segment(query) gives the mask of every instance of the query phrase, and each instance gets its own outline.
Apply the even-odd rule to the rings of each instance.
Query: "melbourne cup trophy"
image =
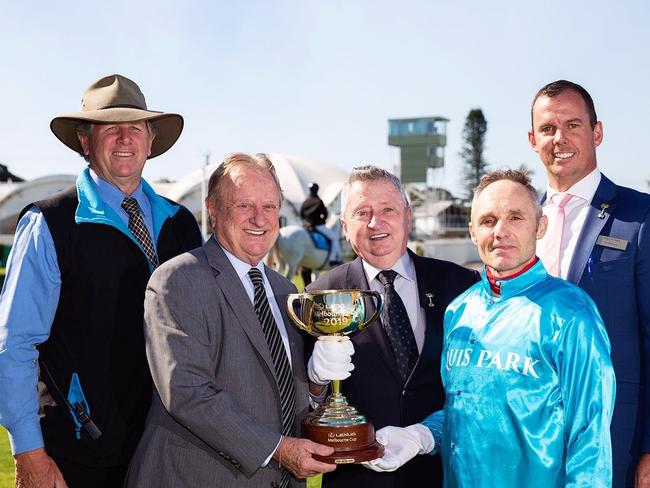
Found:
[[[321,340],[350,340],[346,336],[361,330],[370,325],[378,318],[383,306],[383,298],[379,292],[351,289],[346,290],[329,290],[292,294],[288,295],[288,313],[298,327]],[[375,440],[374,426],[357,409],[350,405],[340,391],[340,380],[332,380],[332,394],[313,412],[303,421],[303,434],[315,442],[334,447],[334,453],[329,456],[313,456],[322,461],[335,464],[349,464],[367,461],[383,456],[384,447]],[[376,300],[375,310],[370,317],[366,318],[366,299]]]

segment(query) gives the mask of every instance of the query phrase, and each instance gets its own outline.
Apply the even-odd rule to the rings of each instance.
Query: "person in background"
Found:
[[[184,119],[178,114],[150,111],[137,83],[119,74],[100,78],[85,91],[80,112],[53,118],[50,129],[67,146],[85,158],[89,165],[77,179],[76,187],[30,205],[19,219],[0,302],[0,421],[8,429],[16,466],[16,486],[27,488],[46,487],[123,487],[129,462],[142,433],[151,398],[151,380],[145,354],[142,326],[145,286],[153,270],[168,259],[202,244],[198,223],[187,209],[158,195],[141,176],[146,161],[169,150],[181,134]]]
[[[318,195],[319,187],[318,183],[311,183],[309,187],[309,195],[302,204],[300,212],[301,218],[311,227],[325,236],[330,242],[330,253],[328,259],[330,266],[335,266],[341,263],[339,238],[341,237],[326,225],[326,221],[328,217],[328,211],[322,200]]]

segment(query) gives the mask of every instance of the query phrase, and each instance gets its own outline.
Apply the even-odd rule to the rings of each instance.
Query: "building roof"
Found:
[[[0,164],[0,182],[22,182],[25,180],[24,179],[11,173],[6,165]]]
[[[58,175],[54,174],[19,183],[0,183],[0,234],[13,233],[19,213],[24,207],[30,203],[47,197],[62,190],[70,187],[74,185],[77,177],[73,175]]]

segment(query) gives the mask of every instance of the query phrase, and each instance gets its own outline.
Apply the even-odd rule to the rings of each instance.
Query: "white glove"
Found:
[[[389,426],[382,428],[376,432],[376,440],[384,445],[384,453],[383,457],[361,463],[367,468],[379,472],[391,472],[396,470],[417,455],[431,452],[435,446],[435,442],[432,433],[428,428],[421,424],[415,424],[404,428]]]
[[[330,380],[341,380],[349,377],[354,367],[351,361],[351,357],[354,353],[354,347],[348,336],[320,336],[316,342],[310,359],[308,363],[308,378],[314,383],[321,385],[328,384]]]

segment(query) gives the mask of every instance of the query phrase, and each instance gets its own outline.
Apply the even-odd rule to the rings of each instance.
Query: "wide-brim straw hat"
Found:
[[[80,124],[85,123],[95,123],[99,124],[144,121],[148,121],[155,127],[155,134],[149,158],[153,158],[167,151],[178,140],[183,128],[183,118],[177,114],[148,110],[144,96],[137,84],[131,80],[119,74],[114,74],[100,79],[91,85],[84,94],[82,101],[82,111],[63,115],[55,118],[51,122],[50,127],[53,133],[67,146],[83,156],[83,150],[80,144],[77,134]]]

